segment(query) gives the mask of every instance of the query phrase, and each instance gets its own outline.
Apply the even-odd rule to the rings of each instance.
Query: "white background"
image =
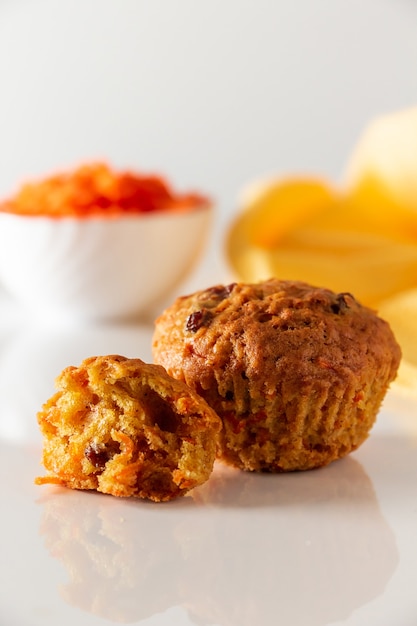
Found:
[[[417,104],[417,2],[410,0],[100,0],[0,0],[0,196],[10,195],[23,180],[78,165],[81,161],[103,159],[115,166],[163,173],[180,189],[196,188],[209,194],[217,201],[216,236],[222,238],[225,226],[236,209],[238,195],[246,184],[259,177],[292,173],[317,173],[338,180],[350,152],[364,126],[377,114]]]

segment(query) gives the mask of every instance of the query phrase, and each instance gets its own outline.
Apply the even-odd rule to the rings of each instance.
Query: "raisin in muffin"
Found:
[[[139,359],[128,359],[121,356],[111,355],[86,359],[77,367],[67,367],[57,379],[58,392],[45,404],[37,416],[44,438],[43,463],[50,474],[37,480],[38,484],[55,483],[77,489],[90,489],[118,496],[135,496],[156,501],[166,501],[181,495],[206,481],[211,473],[216,454],[216,440],[222,422],[205,401],[183,383],[171,378],[161,366],[145,363]]]
[[[154,360],[163,365],[172,376],[186,383],[206,400],[223,420],[223,428],[219,437],[219,458],[244,470],[274,471],[303,470],[322,466],[351,452],[366,439],[391,381],[395,378],[401,356],[399,347],[388,325],[371,310],[363,306],[349,293],[337,293],[300,282],[273,279],[257,284],[237,284],[215,286],[178,299],[156,320],[153,341]]]

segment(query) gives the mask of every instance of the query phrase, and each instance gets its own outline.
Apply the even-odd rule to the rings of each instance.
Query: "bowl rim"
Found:
[[[25,221],[34,221],[52,223],[68,223],[99,222],[103,223],[136,221],[171,218],[185,218],[203,212],[209,212],[214,210],[214,204],[212,201],[202,204],[198,204],[179,210],[159,209],[152,211],[122,212],[107,214],[94,213],[83,215],[70,215],[66,214],[62,215],[34,214],[14,212],[2,209],[2,204],[0,204],[0,220],[5,216],[9,219]]]

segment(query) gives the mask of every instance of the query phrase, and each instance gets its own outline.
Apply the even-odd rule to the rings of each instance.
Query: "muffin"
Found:
[[[337,293],[301,282],[272,279],[258,284],[218,285],[178,299],[156,319],[153,341],[154,360],[165,367],[169,374],[185,383],[203,397],[222,419],[223,428],[219,435],[218,457],[240,469],[273,472],[310,469],[323,466],[354,451],[368,436],[390,382],[395,378],[401,356],[400,349],[388,324],[348,293]]]
[[[95,490],[117,496],[133,496],[159,501],[170,500],[205,482],[211,474],[216,454],[216,440],[222,422],[204,400],[183,383],[170,377],[161,366],[145,363],[139,359],[130,359],[115,355],[87,358],[77,367],[67,367],[56,380],[58,391],[43,407],[37,416],[44,438],[43,463],[49,474],[36,480],[37,484],[54,483],[77,489]]]

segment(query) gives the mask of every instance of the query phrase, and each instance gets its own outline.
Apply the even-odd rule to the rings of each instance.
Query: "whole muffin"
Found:
[[[401,356],[400,349],[388,325],[371,310],[363,306],[349,293],[337,293],[300,282],[273,279],[257,284],[218,285],[178,299],[156,320],[153,341],[154,360],[163,365],[172,376],[184,382],[201,395],[223,420],[223,428],[220,434],[218,456],[227,463],[246,470],[271,471],[303,470],[323,466],[355,449],[367,438],[390,382],[395,378]]]
[[[71,488],[95,490],[117,496],[135,496],[156,501],[166,501],[181,495],[206,481],[210,475],[216,455],[216,438],[222,422],[205,401],[183,383],[171,378],[161,366],[116,355],[110,355],[85,359],[79,367],[67,367],[57,379],[58,392],[46,403],[37,416],[44,439],[43,462],[49,473],[46,477],[38,478],[36,483],[57,483]]]

